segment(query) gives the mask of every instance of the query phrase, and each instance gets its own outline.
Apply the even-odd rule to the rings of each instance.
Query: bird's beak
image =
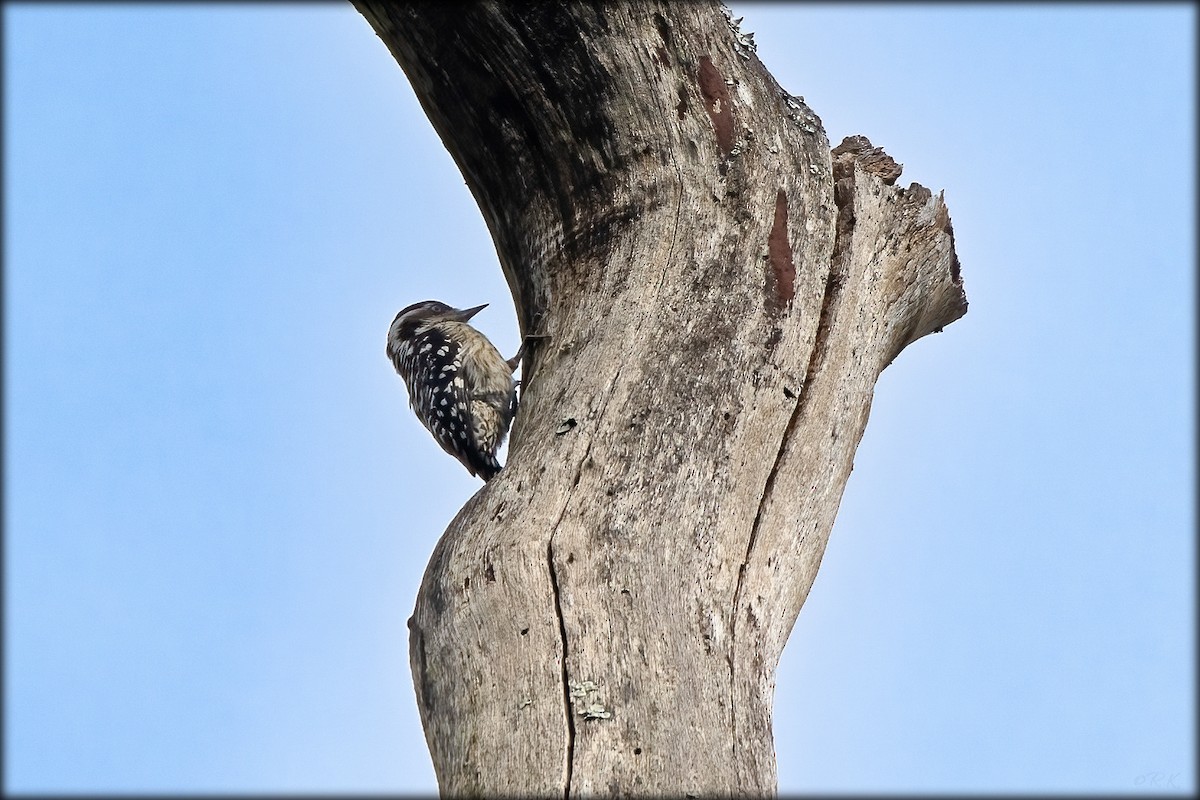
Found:
[[[457,311],[457,319],[464,322],[470,319],[481,310],[487,307],[487,303],[474,307]]]

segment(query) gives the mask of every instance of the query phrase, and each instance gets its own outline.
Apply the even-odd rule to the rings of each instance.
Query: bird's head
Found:
[[[395,345],[413,337],[421,330],[431,325],[442,322],[466,322],[489,304],[485,304],[465,309],[457,309],[439,301],[427,300],[410,305],[398,312],[389,330],[388,337],[388,352],[390,356]]]

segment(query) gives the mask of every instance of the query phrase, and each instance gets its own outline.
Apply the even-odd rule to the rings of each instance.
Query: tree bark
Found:
[[[765,795],[777,790],[771,717],[775,667],[819,565],[866,421],[877,376],[907,344],[959,318],[967,308],[943,199],[920,186],[896,187],[900,167],[863,137],[851,137],[832,152],[818,117],[777,85],[723,9],[712,3],[398,4],[355,2],[409,77],[422,106],[463,173],[491,230],[524,334],[534,334],[523,367],[523,393],[505,469],[467,502],[434,548],[410,622],[411,662],[422,721],[443,795],[565,796],[590,794]]]

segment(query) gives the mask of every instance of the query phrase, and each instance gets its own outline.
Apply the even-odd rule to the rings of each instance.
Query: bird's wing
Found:
[[[444,450],[461,461],[474,474],[476,469],[466,459],[471,428],[469,392],[462,374],[459,344],[434,326],[418,333],[411,344],[409,373],[414,378],[408,382],[411,407]],[[418,364],[429,365],[424,375],[418,375]]]

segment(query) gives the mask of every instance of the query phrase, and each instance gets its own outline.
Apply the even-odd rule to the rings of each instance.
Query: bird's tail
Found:
[[[501,471],[502,467],[494,456],[490,455],[477,454],[474,454],[465,461],[465,465],[472,474],[481,478],[486,482],[491,480],[497,474]]]

